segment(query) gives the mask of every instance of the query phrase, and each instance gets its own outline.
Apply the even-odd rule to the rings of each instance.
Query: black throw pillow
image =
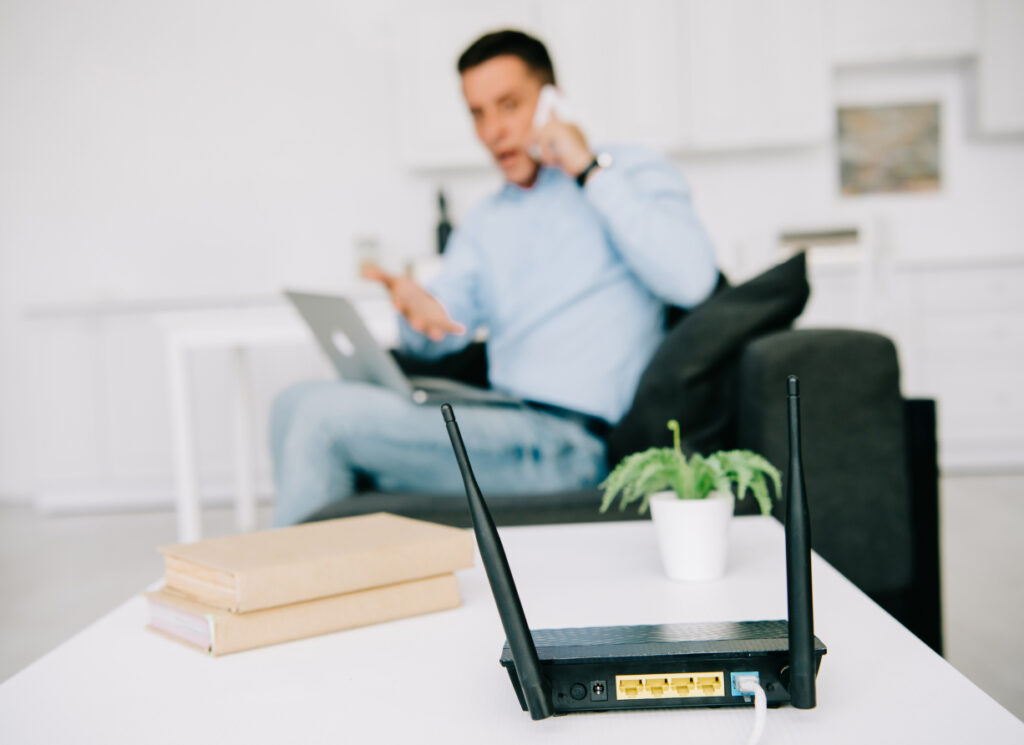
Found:
[[[631,408],[607,436],[607,462],[613,468],[625,455],[652,447],[671,446],[672,435],[665,425],[668,420],[675,419],[680,423],[682,445],[685,452],[707,452],[733,447],[736,410],[736,381],[738,357],[748,342],[764,334],[788,327],[803,309],[809,296],[805,256],[802,252],[743,284],[718,292],[683,318],[667,335],[653,356],[641,378]]]

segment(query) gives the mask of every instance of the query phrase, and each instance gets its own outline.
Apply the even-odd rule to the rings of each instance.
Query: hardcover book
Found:
[[[469,531],[385,513],[364,515],[163,547],[166,588],[205,604],[233,612],[243,613],[449,573],[472,566],[473,539]]]
[[[318,635],[458,607],[460,600],[454,573],[405,582],[241,614],[205,605],[165,589],[145,593],[150,613],[149,628],[211,655],[216,656]]]

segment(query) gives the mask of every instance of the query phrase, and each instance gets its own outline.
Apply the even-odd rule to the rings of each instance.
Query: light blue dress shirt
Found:
[[[664,305],[693,306],[710,296],[718,275],[712,244],[693,211],[686,181],[677,168],[664,157],[638,148],[608,148],[612,165],[593,174],[583,189],[558,168],[543,168],[530,189],[509,184],[477,206],[450,238],[440,273],[426,287],[469,332],[434,342],[401,323],[401,346],[409,352],[429,359],[459,350],[471,340],[473,330],[486,325],[489,375],[492,386],[525,399],[556,405],[617,422],[630,406],[639,378],[663,336]]]
[[[631,402],[639,378],[662,337],[665,303],[691,307],[709,295],[718,277],[710,241],[694,216],[684,178],[666,159],[638,149],[615,149],[613,165],[594,174],[583,190],[560,170],[544,169],[530,189],[508,185],[479,205],[452,236],[440,274],[427,286],[455,318],[471,330],[487,325],[491,384],[525,399],[553,404],[617,422]],[[270,427],[277,497],[275,523],[281,525],[301,521],[331,502],[354,494],[357,473],[368,474],[382,490],[461,495],[461,477],[452,462],[450,444],[436,408],[421,406],[383,387],[350,381],[306,381],[284,390],[274,401]],[[596,487],[606,472],[604,442],[573,419],[531,409],[462,405],[457,416],[484,493],[547,493]],[[406,350],[429,357],[456,351],[473,338],[471,333],[434,343],[402,322],[401,333]]]

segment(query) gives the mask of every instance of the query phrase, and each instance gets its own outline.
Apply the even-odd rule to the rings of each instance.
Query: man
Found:
[[[386,286],[401,317],[401,342],[405,351],[430,359],[464,348],[477,327],[488,327],[487,351],[490,383],[529,402],[522,407],[457,405],[460,425],[482,489],[491,493],[531,493],[593,487],[605,476],[603,433],[626,412],[642,372],[663,336],[664,305],[694,306],[710,295],[718,276],[711,244],[693,213],[684,178],[666,159],[632,147],[594,151],[579,128],[555,117],[537,130],[532,123],[543,85],[556,83],[550,58],[542,43],[518,31],[501,31],[479,38],[458,59],[462,90],[479,138],[505,175],[505,187],[477,207],[451,236],[440,275],[425,288],[408,278],[370,272]],[[390,391],[364,384],[328,382],[299,384],[275,400],[271,430],[278,494],[277,523],[297,522],[329,502],[353,494],[356,473],[370,475],[379,489],[458,495],[463,487],[440,416],[435,406],[417,406]]]

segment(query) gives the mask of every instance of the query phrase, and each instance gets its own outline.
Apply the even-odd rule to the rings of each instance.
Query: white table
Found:
[[[459,609],[218,658],[208,658],[143,629],[146,613],[142,599],[134,598],[0,686],[0,743],[332,743],[587,743],[745,743],[754,717],[749,708],[578,714],[535,722],[520,707],[498,658],[504,636],[480,563],[458,576],[464,603]],[[806,712],[787,707],[769,711],[762,743],[1024,743],[1024,725],[893,620],[826,563],[814,557],[816,632],[828,647],[818,678],[818,708]],[[673,583],[660,574],[650,522],[509,528],[501,530],[527,615],[533,628],[591,625],[783,618],[786,611],[782,528],[770,518],[751,517],[734,521],[729,571],[723,581],[692,585]]]
[[[311,332],[292,307],[283,301],[279,306],[175,312],[160,315],[157,322],[164,334],[174,461],[175,491],[179,542],[192,542],[202,538],[195,428],[188,361],[189,354],[200,349],[229,350],[232,362],[231,391],[234,415],[233,423],[236,525],[240,533],[255,529],[255,495],[253,483],[254,444],[253,437],[254,411],[248,358],[250,350],[256,347],[314,343]],[[352,298],[371,331],[382,344],[393,345],[397,336],[397,322],[394,312],[382,291],[363,290],[361,294]]]

